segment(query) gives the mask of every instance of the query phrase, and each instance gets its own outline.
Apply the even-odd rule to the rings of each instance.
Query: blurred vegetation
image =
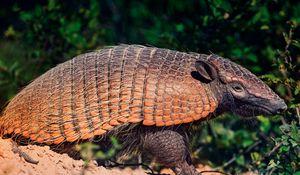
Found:
[[[115,137],[109,137],[111,147],[106,151],[101,150],[101,148],[100,146],[89,142],[83,143],[76,145],[76,150],[81,152],[81,157],[84,161],[85,165],[88,165],[89,162],[93,160],[99,160],[97,159],[105,160],[109,160],[113,158],[122,147],[122,146]]]
[[[251,0],[245,1],[223,0],[196,0],[184,1],[168,0],[164,1],[142,0],[137,1],[111,0],[62,1],[54,0],[32,1],[0,1],[0,106],[2,106],[22,88],[35,78],[56,65],[78,54],[99,48],[108,45],[115,45],[121,43],[151,45],[183,51],[190,51],[202,53],[212,52],[229,58],[246,67],[259,76],[283,97],[288,104],[289,110],[282,116],[277,116],[270,118],[259,116],[257,121],[245,121],[230,114],[226,115],[203,125],[194,138],[192,144],[194,158],[226,172],[237,173],[248,170],[257,171],[263,174],[300,174],[300,87],[300,26],[300,1],[274,0]]]

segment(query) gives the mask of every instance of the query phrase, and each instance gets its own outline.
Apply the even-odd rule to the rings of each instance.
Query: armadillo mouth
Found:
[[[257,108],[259,112],[260,110],[260,114],[258,115],[273,115],[277,114],[275,113],[270,109],[266,107],[262,106],[258,106]]]
[[[243,105],[239,107],[235,110],[235,114],[236,113],[241,116],[246,117],[254,117],[258,115],[274,115],[274,112],[270,109],[268,107],[255,105]]]

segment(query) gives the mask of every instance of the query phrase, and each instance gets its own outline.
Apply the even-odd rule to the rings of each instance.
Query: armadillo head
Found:
[[[217,111],[220,112],[231,111],[241,116],[249,117],[259,115],[273,115],[278,114],[286,110],[287,106],[284,101],[274,92],[262,81],[248,70],[239,65],[234,63],[227,59],[225,59],[216,55],[210,55],[204,60],[196,61],[195,65],[198,72],[207,83],[209,83],[214,95],[218,99],[219,103]]]

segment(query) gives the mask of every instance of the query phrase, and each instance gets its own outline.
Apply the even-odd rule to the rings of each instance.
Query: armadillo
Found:
[[[245,68],[229,60],[213,54],[185,53],[166,49],[136,45],[119,45],[80,55],[51,69],[33,81],[13,98],[4,110],[0,119],[0,126],[2,135],[19,135],[37,143],[54,144],[90,139],[96,136],[101,136],[118,129],[124,125],[138,126],[146,130],[141,137],[143,150],[153,155],[162,164],[173,169],[176,174],[198,174],[191,163],[187,144],[188,140],[185,136],[186,129],[177,129],[192,123],[208,119],[213,115],[218,115],[224,112],[229,111],[245,117],[250,117],[261,114],[268,115],[278,114],[287,108],[285,102],[269,88],[266,84]],[[135,130],[126,130],[127,133]]]

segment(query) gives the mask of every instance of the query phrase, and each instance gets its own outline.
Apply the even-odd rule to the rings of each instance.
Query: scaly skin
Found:
[[[166,166],[171,168],[178,174],[198,174],[191,164],[187,146],[188,138],[184,137],[188,131],[184,125],[198,121],[209,119],[211,113],[218,114],[228,111],[247,117],[262,114],[268,115],[277,114],[283,111],[287,108],[283,100],[274,93],[271,89],[248,70],[228,60],[216,55],[208,55],[192,53],[186,53],[164,49],[132,45],[121,45],[77,56],[71,60],[57,66],[36,79],[15,96],[4,110],[0,120],[0,134],[5,135],[20,135],[38,143],[55,144],[60,144],[64,142],[74,142],[80,140],[92,139],[96,136],[106,135],[109,131],[118,133],[125,144],[138,143],[137,147],[150,153]],[[136,126],[144,131],[139,133],[134,127],[121,131],[122,126]]]
[[[217,101],[206,85],[201,84],[190,76],[190,71],[194,69],[195,56],[170,50],[136,46],[119,46],[81,55],[50,70],[34,81],[19,93],[9,104],[5,110],[0,123],[5,129],[5,134],[17,133],[39,143],[58,144],[67,141],[71,142],[81,139],[88,139],[97,135],[101,135],[119,125],[126,123],[142,123],[147,126],[167,126],[191,122],[206,117],[216,109]]]

